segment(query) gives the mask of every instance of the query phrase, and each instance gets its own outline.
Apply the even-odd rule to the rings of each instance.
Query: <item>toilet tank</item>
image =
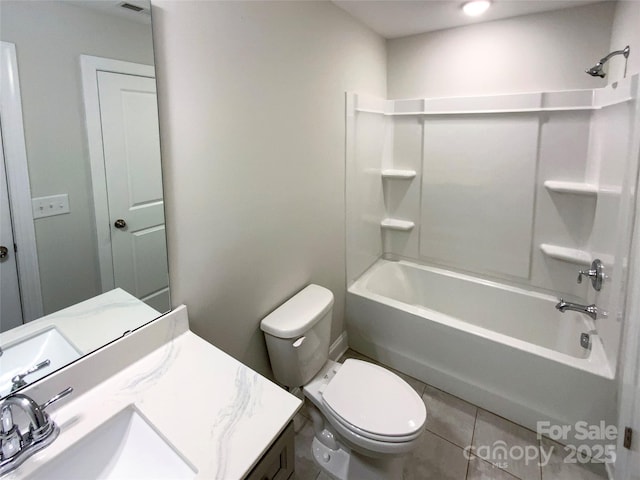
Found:
[[[261,328],[265,334],[266,342],[271,365],[276,381],[286,387],[300,387],[308,383],[326,362],[328,358],[333,296],[331,291],[323,287],[311,284],[295,295],[261,321]]]

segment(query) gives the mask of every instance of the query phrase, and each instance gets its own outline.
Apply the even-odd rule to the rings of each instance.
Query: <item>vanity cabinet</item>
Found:
[[[295,459],[294,450],[294,433],[293,422],[290,422],[286,428],[246,478],[246,480],[286,480],[292,477],[294,472],[294,463]]]

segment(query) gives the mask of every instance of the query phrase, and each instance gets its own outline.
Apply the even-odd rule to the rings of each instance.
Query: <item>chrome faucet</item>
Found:
[[[607,277],[604,272],[604,267],[600,259],[596,259],[592,262],[590,270],[580,270],[578,274],[577,281],[578,284],[582,283],[582,277],[584,276],[590,278],[593,287],[596,291],[600,291],[602,287],[603,282]]]
[[[563,313],[567,310],[575,311],[586,314],[594,320],[596,320],[598,313],[598,309],[596,305],[592,304],[587,306],[575,303],[569,302],[565,302],[561,297],[555,307],[558,310]]]
[[[50,405],[71,393],[73,389],[69,387],[42,405],[38,405],[35,401],[23,394],[13,394],[3,399],[0,403],[0,476],[15,469],[33,454],[51,444],[57,437],[59,433],[59,428],[50,418],[44,410]],[[28,430],[22,433],[13,420],[12,407],[16,407],[23,411],[29,420]]]
[[[50,359],[45,359],[45,360],[30,368],[24,372],[13,377],[12,380],[12,384],[11,393],[18,389],[28,384],[25,380],[25,377],[42,369],[50,365]]]

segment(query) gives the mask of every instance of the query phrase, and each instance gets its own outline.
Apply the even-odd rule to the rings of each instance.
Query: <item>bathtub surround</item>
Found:
[[[393,126],[389,118],[379,114],[355,116],[357,101],[364,102],[368,108],[378,111],[385,111],[386,103],[383,99],[369,95],[357,96],[346,94],[346,159],[346,180],[349,184],[346,188],[346,215],[347,225],[346,234],[347,256],[346,261],[347,285],[349,285],[383,254],[382,238],[380,234],[380,223],[385,216],[385,196],[383,190],[383,183],[380,173],[385,158],[390,156],[389,148],[393,144],[391,135]],[[399,169],[408,164],[399,161],[395,167]],[[407,180],[397,180],[407,185],[413,184]]]
[[[328,287],[336,297],[336,312],[330,336],[333,342],[343,331],[345,289],[344,244],[344,92],[357,90],[384,97],[386,89],[386,56],[384,40],[330,2],[190,2],[154,1],[152,11],[157,52],[157,73],[167,209],[167,227],[172,301],[189,305],[193,331],[264,374],[270,371],[259,320],[311,281]]]
[[[635,162],[630,162],[626,138],[634,121],[633,103],[626,100],[634,95],[635,80],[629,78],[613,88],[551,92],[389,101],[358,95],[347,102],[347,189],[349,218],[347,267],[349,284],[382,254],[417,259],[514,284],[570,297],[583,298],[588,294],[588,285],[575,283],[576,269],[590,264],[593,258],[602,257],[610,270],[619,247],[614,243],[623,237],[627,239],[620,252],[628,251],[628,232],[623,235],[612,234],[631,222],[617,217],[621,204],[614,192],[631,189],[623,184],[626,178],[634,178]],[[384,171],[393,170],[412,172],[412,176],[390,177]],[[404,222],[412,228],[400,229],[392,226]],[[587,187],[593,191],[589,196],[582,193]]]
[[[593,257],[602,259],[608,272],[608,279],[599,293],[588,288],[587,303],[597,303],[599,308],[608,313],[608,317],[598,321],[598,331],[606,345],[609,364],[616,367],[620,353],[619,348],[625,309],[624,305],[627,292],[627,284],[629,259],[637,186],[640,139],[640,107],[638,103],[636,86],[636,101],[619,104],[594,112],[592,117],[587,175],[588,181],[599,185],[597,202],[590,236],[586,244]],[[637,78],[638,74],[621,80],[601,91],[604,95],[620,93]]]

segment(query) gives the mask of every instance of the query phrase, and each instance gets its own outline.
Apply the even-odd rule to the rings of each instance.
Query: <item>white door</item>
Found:
[[[640,297],[631,300],[627,318],[623,340],[624,347],[622,352],[619,383],[618,440],[617,457],[615,467],[615,480],[640,480]],[[632,272],[630,276],[635,276],[635,286],[640,280],[640,272]],[[631,429],[630,443],[625,442],[626,429]],[[635,259],[636,268],[640,269],[640,259]],[[638,294],[633,290],[629,290],[630,295]],[[636,253],[640,255],[640,244]],[[640,233],[637,238],[640,242]]]
[[[617,457],[615,465],[615,480],[640,480],[640,292],[640,198],[636,207],[634,240],[629,265],[629,276],[628,297],[621,345],[622,349],[618,371],[618,396],[619,400],[618,411],[618,440]],[[631,429],[630,444],[625,445],[625,429]]]
[[[111,228],[111,241],[115,286],[122,288],[162,313],[170,308],[164,217],[156,86],[154,78],[99,71],[98,76],[98,87],[109,213]]]
[[[20,325],[23,323],[15,252],[7,183],[1,132],[0,134],[0,331],[5,331]]]

